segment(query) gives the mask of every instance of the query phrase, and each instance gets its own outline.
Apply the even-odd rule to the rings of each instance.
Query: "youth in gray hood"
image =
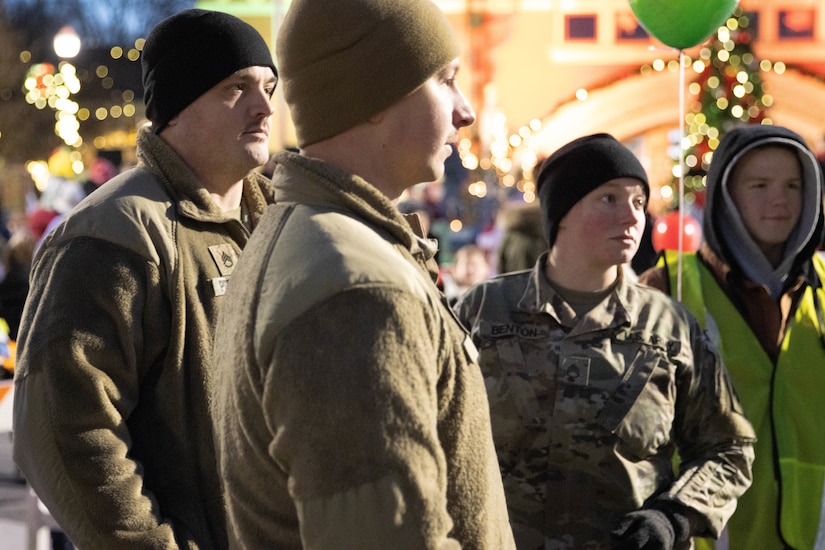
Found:
[[[682,301],[720,343],[720,350],[746,414],[756,431],[753,485],[738,499],[737,510],[727,523],[727,548],[825,548],[825,510],[823,492],[825,464],[825,440],[822,436],[821,419],[825,417],[825,317],[822,306],[825,302],[825,257],[815,253],[823,238],[822,176],[817,161],[800,136],[784,127],[752,125],[728,131],[714,154],[707,180],[707,198],[703,221],[704,240],[698,253],[682,253]],[[665,251],[663,264],[640,275],[640,281],[674,293],[677,273],[677,251]]]
[[[821,176],[816,158],[799,135],[784,127],[767,125],[749,125],[729,130],[714,154],[707,180],[707,196],[703,227],[704,239],[715,254],[735,271],[739,271],[749,279],[768,288],[773,298],[779,297],[796,275],[804,275],[812,287],[820,286],[811,265],[811,257],[822,242],[823,234],[823,209]],[[778,264],[769,261],[751,235],[731,197],[730,182],[739,160],[750,151],[768,145],[778,145],[793,150],[799,159],[802,179],[802,206],[799,221],[787,240]]]

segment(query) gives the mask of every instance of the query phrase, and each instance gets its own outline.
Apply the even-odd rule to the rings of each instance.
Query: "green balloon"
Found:
[[[679,49],[689,48],[701,43],[717,30],[719,26],[724,24],[739,0],[629,0],[630,7],[638,20],[648,33],[667,45]]]

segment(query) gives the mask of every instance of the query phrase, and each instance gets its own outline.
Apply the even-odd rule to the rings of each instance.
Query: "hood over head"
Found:
[[[734,269],[744,273],[749,279],[769,287],[773,296],[779,296],[791,274],[796,275],[810,259],[823,239],[823,181],[818,161],[801,136],[784,127],[771,125],[747,125],[735,128],[724,135],[712,158],[707,180],[707,195],[703,219],[703,236],[710,249]],[[728,191],[734,168],[743,155],[755,148],[768,145],[783,146],[795,151],[801,167],[802,183],[802,208],[799,221],[787,241],[782,261],[775,268],[767,260],[745,227]]]

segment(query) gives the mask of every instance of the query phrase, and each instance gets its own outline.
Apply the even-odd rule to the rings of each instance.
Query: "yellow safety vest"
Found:
[[[753,472],[754,485],[739,499],[737,510],[727,525],[728,547],[733,550],[758,548],[775,549],[787,546],[800,550],[814,548],[820,523],[825,477],[825,355],[821,334],[825,327],[820,326],[811,286],[806,288],[783,340],[775,367],[747,324],[707,269],[693,253],[684,253],[682,259],[682,301],[710,333],[717,331],[721,354],[732,378],[743,407],[757,434]],[[676,289],[677,251],[665,251],[664,261],[667,265],[672,289]],[[825,282],[825,262],[816,254],[813,263],[820,279]],[[825,291],[819,288],[820,304],[825,304]],[[696,547],[706,547],[707,542],[701,540]]]

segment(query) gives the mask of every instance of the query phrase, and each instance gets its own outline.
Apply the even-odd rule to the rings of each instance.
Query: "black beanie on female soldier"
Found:
[[[299,147],[303,147],[334,136],[368,120],[414,91],[459,55],[459,49],[452,28],[439,8],[429,0],[293,0],[279,31],[276,46],[276,54],[282,78],[284,94],[294,123]]]
[[[627,177],[638,179],[643,185],[646,199],[649,197],[649,186],[645,170],[634,154],[611,135],[604,133],[600,133],[579,138],[564,145],[545,160],[540,169],[536,182],[538,195],[541,205],[543,226],[551,249],[555,241],[560,221],[576,203],[589,193],[610,180]]]
[[[238,70],[254,66],[270,67],[277,78],[277,72],[269,48],[264,39],[254,27],[234,16],[220,12],[197,9],[186,9],[160,22],[150,33],[143,48],[142,61],[144,96],[147,118],[152,122],[154,132],[159,133],[174,117],[208,90]]]

